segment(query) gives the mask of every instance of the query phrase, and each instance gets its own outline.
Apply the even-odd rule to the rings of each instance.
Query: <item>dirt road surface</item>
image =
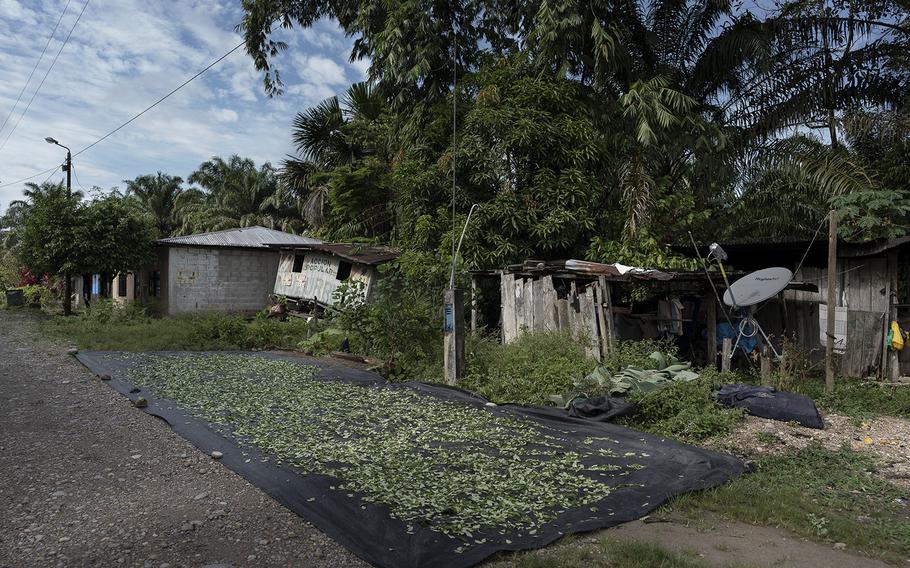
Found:
[[[68,346],[38,338],[34,316],[13,310],[0,310],[0,567],[41,566],[138,566],[159,568],[185,566],[275,566],[350,567],[366,565],[330,539],[241,478],[173,433],[167,424],[130,406],[127,400],[93,377],[73,358],[65,354]]]

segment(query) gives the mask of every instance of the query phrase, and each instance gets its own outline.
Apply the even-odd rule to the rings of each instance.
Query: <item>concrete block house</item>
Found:
[[[212,311],[235,313],[254,313],[268,306],[268,296],[272,294],[279,263],[279,249],[274,247],[314,245],[322,242],[314,239],[257,226],[199,234],[166,238],[158,241],[156,262],[139,270],[115,276],[111,292],[113,299],[119,302],[142,301],[162,315]]]

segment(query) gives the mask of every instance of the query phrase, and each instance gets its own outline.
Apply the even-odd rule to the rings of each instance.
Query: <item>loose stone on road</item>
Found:
[[[66,350],[71,346],[44,340],[36,330],[38,317],[24,310],[0,310],[0,512],[0,566],[137,566],[148,567],[226,565],[341,567],[366,566],[349,552],[234,473],[175,434],[166,423],[139,410],[80,365]]]

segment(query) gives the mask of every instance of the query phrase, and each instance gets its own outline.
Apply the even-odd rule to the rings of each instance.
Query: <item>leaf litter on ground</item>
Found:
[[[420,525],[459,539],[472,540],[480,534],[535,534],[539,527],[571,508],[590,507],[624,484],[623,477],[646,466],[630,459],[648,460],[648,454],[619,455],[598,443],[617,440],[589,437],[580,444],[561,437],[561,433],[524,417],[495,415],[487,410],[441,399],[406,388],[390,388],[317,378],[318,368],[300,363],[242,354],[195,354],[189,355],[121,354],[112,357],[131,361],[127,379],[152,391],[157,397],[171,399],[243,445],[248,444],[306,474],[326,474],[340,479],[335,490],[366,503],[385,504],[392,516],[408,524],[408,533]]]

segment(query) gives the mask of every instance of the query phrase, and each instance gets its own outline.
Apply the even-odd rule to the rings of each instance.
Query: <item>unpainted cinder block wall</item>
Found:
[[[268,296],[272,293],[277,272],[279,256],[277,251],[268,250],[219,248],[211,247],[171,247],[168,256],[168,315],[191,312],[215,311],[237,313],[251,313],[264,309],[268,303]]]

